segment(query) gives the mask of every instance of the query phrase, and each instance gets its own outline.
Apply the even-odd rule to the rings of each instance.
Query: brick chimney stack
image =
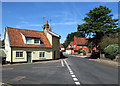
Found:
[[[45,26],[44,24],[44,29],[47,30],[49,29],[49,25],[47,20]]]

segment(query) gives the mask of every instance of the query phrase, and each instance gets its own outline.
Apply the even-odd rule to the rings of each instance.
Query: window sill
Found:
[[[47,58],[43,58],[39,57],[39,59],[45,59]]]
[[[24,57],[14,57],[17,59],[24,59]]]

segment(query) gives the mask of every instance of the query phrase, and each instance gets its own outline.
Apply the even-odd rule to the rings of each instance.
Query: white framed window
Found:
[[[86,48],[87,48],[87,46],[83,46]]]
[[[83,46],[80,46],[80,48],[83,48]]]
[[[26,44],[32,44],[32,38],[26,38]]]
[[[21,51],[17,51],[16,54],[16,58],[25,58],[23,56],[23,52]]]
[[[74,45],[74,49],[76,46],[77,45]]]
[[[34,40],[34,44],[40,44],[40,39],[39,38],[35,38]]]
[[[41,58],[45,58],[45,52],[39,52],[39,57]]]

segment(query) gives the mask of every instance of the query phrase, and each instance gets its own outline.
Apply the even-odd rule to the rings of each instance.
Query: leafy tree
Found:
[[[114,34],[111,34],[103,36],[102,40],[101,38],[100,46],[102,50],[106,47],[111,44],[118,44],[119,42],[118,41],[118,37],[119,37],[118,33]]]
[[[85,37],[85,34],[80,32],[74,32],[69,34],[68,34],[64,43],[63,44],[63,45],[66,49],[67,47],[70,43],[70,42],[74,41],[74,36],[79,37]]]
[[[80,54],[82,49],[78,49],[78,53]]]
[[[105,6],[101,6],[101,4],[99,7],[95,8],[94,9],[89,11],[89,13],[85,14],[88,16],[83,19],[83,20],[86,22],[80,25],[78,25],[78,31],[82,32],[88,35],[94,34],[93,35],[94,37],[89,41],[92,41],[96,46],[97,47],[101,39],[104,35],[105,34],[118,32],[117,31],[112,29],[116,29],[118,26],[118,19],[113,19],[112,16],[113,18],[113,14],[109,14],[111,13],[111,10]]]
[[[88,45],[89,53],[91,53],[92,49],[92,45]]]
[[[1,40],[0,42],[0,46],[3,46],[4,44],[4,40]]]

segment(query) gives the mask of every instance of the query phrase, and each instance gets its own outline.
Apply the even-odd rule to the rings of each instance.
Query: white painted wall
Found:
[[[65,50],[65,48],[61,48],[61,50]]]
[[[6,57],[6,61],[11,62],[11,50],[9,37],[8,32],[6,27],[5,36],[6,34],[4,41],[5,39],[5,45]]]
[[[71,50],[66,50],[66,53],[64,54],[71,54]]]
[[[13,57],[12,55],[13,58],[13,62],[26,62],[27,60],[27,51],[32,53],[32,57],[31,55],[32,60],[44,60],[42,59],[46,60],[44,59],[48,60],[46,59],[52,59],[52,49],[49,49],[45,48],[47,49],[43,48],[12,48],[12,53]],[[23,57],[25,58],[16,58],[16,52],[19,51],[17,52],[22,51],[23,53]],[[39,52],[45,52],[45,58],[40,58],[39,56]]]

